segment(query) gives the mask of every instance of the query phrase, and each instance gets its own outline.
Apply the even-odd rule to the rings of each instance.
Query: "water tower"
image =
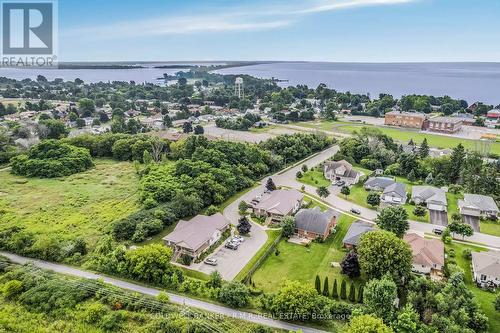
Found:
[[[239,77],[238,76],[235,80],[235,95],[237,95],[240,99],[244,98],[244,91],[243,82],[243,78]]]

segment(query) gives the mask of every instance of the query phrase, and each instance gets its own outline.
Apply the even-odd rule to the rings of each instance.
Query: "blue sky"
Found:
[[[87,0],[83,1],[59,0],[59,58],[63,61],[141,61],[234,60],[279,60],[379,62],[442,61],[500,61],[500,0],[291,0],[285,1],[269,0],[239,1],[217,0]]]

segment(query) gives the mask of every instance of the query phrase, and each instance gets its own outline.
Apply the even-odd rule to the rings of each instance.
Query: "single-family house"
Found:
[[[362,221],[354,221],[350,226],[346,234],[343,239],[343,246],[349,249],[356,247],[359,243],[361,236],[368,232],[375,230],[374,225],[370,223]]]
[[[406,203],[407,197],[407,193],[405,185],[403,183],[395,182],[384,189],[381,196],[381,202],[385,204],[392,205],[402,205]]]
[[[371,177],[364,183],[364,187],[366,190],[375,191],[381,192],[382,191],[387,187],[395,183],[394,179],[390,177]]]
[[[412,271],[416,273],[442,276],[444,265],[444,245],[439,239],[427,239],[414,233],[409,233],[404,236],[404,240],[411,246],[413,256]]]
[[[285,216],[294,214],[300,209],[304,196],[300,191],[293,189],[289,190],[275,190],[263,195],[257,203],[253,205],[253,213],[258,216],[269,217],[275,221],[280,221]]]
[[[426,204],[428,209],[431,210],[442,211],[447,212],[447,205],[446,192],[442,189],[430,186],[412,186],[412,195],[411,197],[415,204]]]
[[[230,221],[221,214],[217,213],[210,216],[198,215],[187,222],[183,220],[179,221],[174,230],[169,234],[163,238],[164,243],[173,249],[175,254],[186,254],[194,258],[198,258],[201,254],[220,239],[222,235],[230,226]]]
[[[311,209],[300,209],[295,216],[295,235],[313,240],[318,239],[325,240],[330,234],[340,214],[331,209],[324,212],[318,207]]]
[[[474,194],[464,194],[464,200],[458,200],[458,205],[461,215],[473,216],[480,217],[478,216],[491,217],[498,217],[499,209],[493,198],[489,196]]]
[[[492,251],[486,252],[472,252],[472,265],[473,275],[474,279],[479,286],[484,287],[496,287],[500,286],[500,252]]]
[[[358,182],[360,177],[360,172],[356,171],[350,163],[344,160],[339,161],[326,161],[324,164],[324,174],[325,178],[331,180],[332,182],[341,181],[345,181],[346,185],[350,185],[354,184]]]

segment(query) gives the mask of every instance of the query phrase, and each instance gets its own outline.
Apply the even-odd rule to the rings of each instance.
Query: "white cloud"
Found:
[[[371,6],[392,5],[402,4],[414,2],[417,0],[349,0],[339,1],[331,0],[329,1],[319,1],[310,6],[296,11],[297,14],[305,14],[338,10],[359,7]]]
[[[296,3],[278,4],[259,7],[241,7],[231,10],[187,16],[178,16],[172,15],[150,19],[131,21],[130,20],[99,26],[71,28],[61,32],[62,36],[77,37],[96,39],[108,39],[152,36],[223,32],[240,31],[254,31],[275,29],[290,25],[305,15],[311,15],[315,13],[345,9],[357,7],[401,4],[419,1],[417,0],[318,0],[316,1],[301,1]]]

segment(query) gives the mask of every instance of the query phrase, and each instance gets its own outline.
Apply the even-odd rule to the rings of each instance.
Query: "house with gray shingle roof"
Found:
[[[335,224],[340,214],[331,209],[324,212],[318,207],[311,209],[301,209],[295,216],[295,233],[299,236],[314,240],[319,239],[325,240],[329,235]]]
[[[476,283],[482,287],[491,286],[493,285],[497,287],[500,286],[500,252],[492,251],[486,252],[472,252],[472,264],[473,276]]]
[[[354,221],[350,226],[346,234],[343,239],[343,243],[344,247],[349,248],[356,247],[359,243],[361,236],[368,232],[376,230],[373,224],[371,223],[360,221]]]
[[[188,221],[180,220],[173,231],[162,239],[165,244],[173,249],[176,254],[186,254],[194,258],[198,258],[202,253],[221,238],[223,232],[228,229],[230,225],[230,221],[221,214],[217,213],[210,216],[198,215],[190,220]]]
[[[387,187],[395,183],[395,179],[388,177],[371,177],[364,183],[364,187],[366,190],[377,191],[381,192],[382,191]]]
[[[339,161],[326,161],[324,164],[324,174],[325,178],[330,180],[333,182],[340,181],[344,181],[347,186],[354,184],[356,184],[359,180],[361,173],[355,170],[351,164],[344,160]]]
[[[396,182],[386,187],[383,192],[381,196],[381,202],[386,204],[393,205],[402,205],[406,203],[407,197],[407,193],[405,185],[401,183]]]
[[[412,195],[411,197],[415,204],[421,204],[425,203],[429,210],[443,211],[447,212],[447,205],[446,192],[442,189],[430,186],[412,186]]]
[[[300,191],[293,189],[288,190],[275,190],[267,194],[264,194],[258,203],[254,204],[253,209],[254,214],[258,216],[269,217],[276,221],[280,221],[284,216],[291,215],[297,212],[301,207],[304,195]]]
[[[476,194],[464,194],[464,200],[458,200],[458,205],[461,215],[473,216],[480,217],[478,216],[493,217],[497,217],[499,212],[499,208],[493,198],[489,196],[480,195]]]

